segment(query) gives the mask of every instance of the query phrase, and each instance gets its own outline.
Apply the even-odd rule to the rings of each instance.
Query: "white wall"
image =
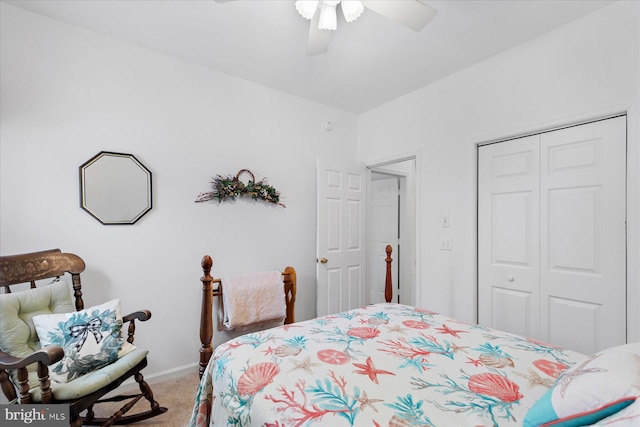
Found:
[[[418,263],[421,268],[421,305],[471,321],[476,321],[476,172],[476,144],[620,112],[635,108],[639,101],[640,2],[622,1],[527,43],[482,62],[360,116],[359,121],[359,155],[362,162],[415,150],[421,151],[421,233],[419,241],[422,256]],[[635,271],[629,285],[633,299],[630,303],[630,338],[640,341],[640,320],[636,311],[640,303],[640,280],[637,273],[640,251],[636,237],[631,243],[629,263]],[[629,140],[630,150],[637,156],[640,143],[636,124],[640,118],[637,113],[630,115],[634,131]],[[639,227],[640,220],[637,216],[638,197],[636,184],[629,201],[637,208],[629,219],[629,227]],[[440,238],[446,235],[453,237],[453,252],[439,251]],[[450,219],[450,227],[442,229],[438,220],[446,214]],[[634,160],[630,176],[637,181],[638,160]]]
[[[11,254],[54,248],[79,254],[88,265],[84,277],[86,306],[121,297],[124,313],[146,307],[154,313],[151,322],[139,325],[136,344],[151,350],[147,377],[198,361],[201,259],[205,253],[214,258],[214,276],[278,269],[292,264],[298,271],[297,319],[315,317],[316,156],[329,155],[356,158],[356,116],[71,26],[1,3],[0,230],[0,253]],[[153,172],[153,209],[135,225],[103,226],[79,207],[79,166],[102,150],[132,153]],[[257,178],[268,177],[270,183],[282,192],[287,209],[251,201],[194,203],[197,194],[210,190],[209,180],[217,174],[234,174],[242,168],[252,169]],[[323,120],[331,120],[335,127],[329,134],[320,128]]]
[[[125,312],[140,308],[152,309],[153,320],[140,326],[136,343],[151,350],[148,377],[197,362],[201,256],[208,252],[214,257],[214,270],[220,274],[271,269],[290,264],[298,269],[299,291],[296,314],[300,320],[315,316],[315,157],[324,155],[356,157],[356,137],[360,162],[368,163],[410,152],[420,151],[421,225],[421,305],[475,321],[476,143],[483,142],[631,109],[630,154],[634,155],[629,188],[640,189],[639,18],[639,2],[623,1],[358,117],[36,15],[5,4],[0,5],[0,254],[11,254],[57,247],[80,254],[88,264],[85,276],[87,305],[122,296]],[[153,171],[154,209],[133,226],[103,226],[79,207],[78,166],[102,150],[133,153]],[[208,190],[211,176],[236,172],[243,167],[251,169],[283,192],[286,209],[250,202],[195,204],[196,194]],[[640,194],[630,199],[630,251],[631,308],[640,306],[638,271]],[[453,237],[453,252],[438,251],[439,241],[445,234]],[[331,119],[335,130],[326,134],[319,125]],[[446,214],[451,226],[443,230],[438,221]],[[640,326],[629,329],[640,341]],[[639,313],[630,311],[640,325]]]

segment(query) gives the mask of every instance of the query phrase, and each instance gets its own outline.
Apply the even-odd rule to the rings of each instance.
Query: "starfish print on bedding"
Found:
[[[300,361],[295,360],[291,360],[289,361],[295,365],[290,371],[292,371],[298,369],[302,369],[309,373],[309,374],[313,374],[313,370],[311,368],[316,366],[320,366],[320,364],[319,363],[311,362],[311,360],[310,356],[307,356],[304,360]]]
[[[561,396],[564,398],[567,389],[570,384],[575,378],[585,374],[593,373],[598,372],[606,372],[606,370],[602,368],[593,368],[585,369],[586,366],[598,357],[601,356],[597,354],[591,356],[583,362],[570,372],[563,375],[559,378],[559,382],[561,385]]]
[[[387,326],[388,331],[391,332],[395,332],[401,334],[406,334],[406,332],[404,328],[398,324],[394,324],[393,326]]]
[[[266,356],[271,355],[273,354],[275,349],[270,346],[268,346],[268,348],[262,351]]]
[[[385,401],[382,399],[369,399],[366,393],[366,391],[362,391],[362,393],[360,397],[353,398],[360,403],[360,410],[362,411],[367,407],[371,407],[375,412],[379,412],[378,411],[373,404],[376,403]]]
[[[443,323],[441,327],[434,328],[437,330],[442,334],[449,334],[457,338],[460,338],[459,333],[468,333],[468,331],[462,330],[457,330],[449,328],[446,324]]]
[[[229,343],[225,345],[228,347],[230,348],[228,349],[233,349],[238,348],[245,344],[246,343],[242,343],[238,342],[236,343]]]
[[[465,363],[469,363],[472,364],[476,367],[477,367],[482,364],[482,361],[479,359],[474,359],[470,357],[467,357],[468,361]]]
[[[384,374],[395,375],[395,373],[388,371],[376,369],[371,357],[367,357],[366,364],[353,363],[353,365],[361,369],[353,372],[360,374],[367,375],[375,384],[379,384],[377,376],[379,374]]]
[[[465,353],[467,353],[466,348],[469,348],[469,346],[458,346],[454,343],[451,344],[451,349],[452,349],[454,354],[455,354],[459,351],[461,351]]]
[[[541,385],[547,388],[551,388],[554,384],[555,380],[551,378],[543,378],[536,372],[531,369],[528,369],[528,374],[517,372],[514,373],[519,376],[528,380],[528,387],[531,388],[537,385]]]

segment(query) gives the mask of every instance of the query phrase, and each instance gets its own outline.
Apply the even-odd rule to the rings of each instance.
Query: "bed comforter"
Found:
[[[217,347],[201,382],[190,426],[261,426],[265,427],[340,426],[402,427],[407,426],[520,426],[527,411],[566,368],[585,359],[584,355],[515,335],[460,321],[432,312],[404,305],[384,303],[241,336]]]

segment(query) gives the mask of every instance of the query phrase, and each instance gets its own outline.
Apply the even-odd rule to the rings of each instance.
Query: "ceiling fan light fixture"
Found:
[[[364,6],[360,0],[342,0],[341,5],[342,11],[346,21],[348,22],[352,22],[356,20],[362,14],[364,10]]]
[[[300,15],[306,19],[311,20],[315,14],[318,8],[319,4],[319,0],[296,0],[295,5],[296,9]]]
[[[339,1],[323,1],[320,8],[320,14],[319,18],[318,29],[323,30],[337,30],[337,22],[336,7]]]

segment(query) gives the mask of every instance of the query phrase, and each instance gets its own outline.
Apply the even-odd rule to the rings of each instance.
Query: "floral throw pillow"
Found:
[[[64,356],[62,360],[49,367],[50,379],[59,382],[67,382],[112,363],[122,355],[124,340],[121,332],[123,323],[120,308],[120,300],[116,299],[103,304],[80,311],[71,313],[39,315],[32,318],[42,347],[56,344],[64,349]]]

